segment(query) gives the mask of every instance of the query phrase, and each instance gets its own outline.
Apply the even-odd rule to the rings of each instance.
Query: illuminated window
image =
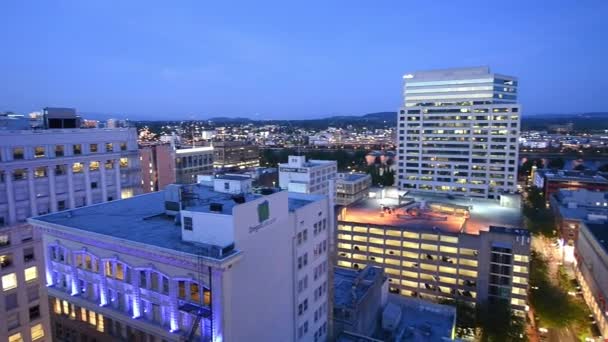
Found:
[[[190,283],[190,296],[191,300],[195,302],[199,302],[200,300],[200,296],[199,287],[197,283]]]
[[[112,265],[111,261],[105,261],[104,264],[104,272],[106,277],[112,277],[113,274],[112,269]]]
[[[129,188],[126,188],[121,190],[121,199],[126,199],[132,197],[134,193],[133,194],[133,189]]]
[[[36,169],[35,167],[34,174],[35,178],[40,178],[45,177],[47,176],[46,172],[47,168],[45,167],[37,167]]]
[[[514,260],[517,262],[529,262],[529,260],[528,256],[524,255],[514,254]]]
[[[81,163],[73,163],[72,168],[73,173],[81,173],[83,170],[83,164]]]
[[[13,289],[17,287],[17,278],[15,273],[11,273],[2,276],[2,286],[4,291],[7,291]]]
[[[91,171],[95,171],[99,170],[100,165],[99,161],[91,161],[89,165],[90,172]]]
[[[106,152],[113,152],[113,144],[111,143],[107,143],[105,144],[106,148]]]
[[[8,342],[23,342],[23,340],[21,334],[22,333],[15,333],[17,334],[10,335],[8,339]]]
[[[37,279],[37,267],[35,266],[27,268],[24,270],[25,280],[27,282],[32,281]]]
[[[128,166],[128,158],[120,158],[120,168],[127,168]]]
[[[103,333],[104,331],[104,319],[103,315],[99,314],[98,313],[97,322],[97,329],[98,331]]]
[[[43,146],[36,146],[34,149],[34,154],[35,158],[44,158],[45,156],[45,147]]]

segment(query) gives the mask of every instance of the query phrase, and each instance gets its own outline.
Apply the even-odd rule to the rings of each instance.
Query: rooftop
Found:
[[[432,229],[438,229],[447,233],[463,233],[477,235],[482,231],[488,231],[490,226],[495,226],[521,228],[523,226],[521,212],[519,208],[504,207],[494,200],[478,199],[456,197],[449,199],[444,196],[422,195],[417,194],[399,198],[367,198],[345,208],[340,217],[339,221],[355,222],[380,225],[393,226],[402,228],[427,230]]]
[[[336,179],[338,181],[343,180],[349,182],[353,182],[365,178],[369,177],[369,175],[365,173],[340,173]]]
[[[388,299],[389,303],[385,309],[383,315],[383,320],[391,317],[391,313],[386,310],[401,311],[401,318],[394,332],[382,337],[386,341],[397,341],[401,342],[410,341],[440,341],[453,338],[452,334],[454,329],[456,317],[456,308],[451,306],[431,303],[420,299],[403,297],[399,295],[389,294]]]
[[[137,196],[127,199],[107,202],[85,207],[40,216],[30,219],[34,223],[38,222],[54,224],[84,231],[108,236],[114,238],[191,254],[199,254],[208,250],[206,256],[218,259],[224,259],[236,253],[236,251],[220,256],[214,254],[212,250],[215,246],[208,244],[182,241],[181,227],[175,217],[166,214],[165,204],[169,189]],[[202,212],[211,212],[210,203],[222,204],[220,211],[213,211],[214,214],[232,215],[232,209],[239,204],[235,200],[235,196],[227,193],[214,192],[211,187],[198,184],[192,184],[174,188],[181,191],[183,210]],[[318,198],[314,196],[296,195],[289,194],[289,210],[292,211],[311,203]],[[242,199],[246,202],[262,197],[263,195],[250,193],[242,195]]]
[[[562,170],[541,169],[536,171],[540,176],[544,176],[547,180],[556,181],[578,181],[585,182],[604,183],[608,184],[608,180],[597,171],[588,170],[582,171],[570,170],[572,171]]]
[[[376,282],[376,279],[383,278],[383,269],[379,267],[368,266],[361,270],[356,270],[347,268],[337,267],[334,268],[334,307],[354,307],[361,301]]]

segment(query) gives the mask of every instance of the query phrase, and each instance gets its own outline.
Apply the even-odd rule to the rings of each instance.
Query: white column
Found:
[[[106,171],[107,172],[105,165],[106,161],[104,160],[100,162],[100,170],[101,184],[102,198],[102,202],[106,202],[108,196],[107,189]]]
[[[85,183],[85,187],[86,205],[92,205],[92,192],[91,188],[90,169],[90,161],[88,161],[83,163],[84,169]]]
[[[121,184],[120,165],[120,160],[116,159],[113,164],[114,164],[115,177],[116,193],[116,199],[121,199]]]
[[[67,164],[66,166],[67,172],[68,192],[68,204],[70,209],[76,208],[75,207],[74,188],[73,177],[73,173],[72,164]]]
[[[141,299],[140,276],[140,271],[132,268],[131,277],[131,284],[133,285],[132,302],[133,314],[133,318],[137,318],[141,317],[143,312],[141,304]]]
[[[222,298],[223,294],[222,287],[222,280],[223,270],[219,269],[213,268],[211,278],[212,278],[211,291],[212,323],[212,339],[216,338],[220,341],[224,339],[223,332],[223,307]]]
[[[29,199],[31,215],[33,216],[37,216],[38,214],[36,198],[36,194],[34,180],[34,170],[32,167],[28,168],[28,172],[27,176],[29,195]]]
[[[170,312],[170,328],[172,332],[179,331],[179,322],[178,301],[177,297],[178,297],[177,281],[173,279],[169,279],[169,296],[170,304],[169,308]]]
[[[48,166],[47,170],[47,174],[49,183],[49,190],[50,212],[57,212],[57,205],[56,192],[55,167],[53,166]]]
[[[13,170],[5,170],[5,183],[9,217],[8,218],[8,224],[11,225],[16,223],[16,211],[14,195],[13,182]]]
[[[109,302],[107,287],[107,279],[105,275],[105,261],[99,259],[99,268],[98,272],[100,276],[99,287],[99,294],[100,306],[105,306],[110,303]]]

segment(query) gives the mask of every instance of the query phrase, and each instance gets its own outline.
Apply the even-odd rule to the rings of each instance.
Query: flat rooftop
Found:
[[[343,174],[343,175],[336,178],[336,181],[344,180],[345,181],[352,182],[368,177],[368,175],[364,173],[349,173],[347,174]]]
[[[379,277],[383,277],[383,269],[379,267],[368,266],[361,270],[357,270],[340,267],[334,267],[334,307],[346,307],[350,308],[356,306],[355,303],[359,303],[365,296],[375,283],[375,280]]]
[[[543,169],[535,171],[545,178],[550,181],[579,181],[584,182],[603,183],[608,184],[608,180],[597,171],[578,171],[574,170],[568,171],[562,170],[556,171],[548,169]]]
[[[456,308],[451,306],[432,303],[414,298],[408,298],[403,296],[392,294],[388,294],[388,305],[396,306],[401,309],[401,319],[394,335],[394,341],[426,341],[441,341],[445,338],[451,338],[455,324],[456,316]]]
[[[520,228],[524,226],[520,208],[503,207],[495,200],[465,198],[457,197],[449,199],[444,196],[438,196],[417,194],[404,196],[400,200],[396,198],[384,198],[380,199],[370,198],[362,200],[346,207],[339,220],[348,222],[392,226],[407,229],[413,229],[426,230],[437,229],[447,233],[463,233],[477,235],[482,231],[488,231],[490,226],[496,226]]]
[[[172,216],[166,215],[165,210],[165,194],[167,190],[137,196],[127,199],[108,202],[36,217],[31,219],[34,222],[49,223],[129,241],[197,255],[211,249],[212,245],[182,240],[181,227]],[[222,204],[222,212],[212,212],[216,214],[232,215],[232,207],[238,205],[231,194],[215,192],[211,187],[197,184],[183,186],[187,192],[185,196],[190,198],[184,201],[186,211],[210,212],[209,203],[216,203]],[[294,198],[289,197],[289,210],[292,211],[315,201],[317,197],[296,194]],[[211,252],[206,256],[221,260],[229,257],[238,252],[235,250],[220,257],[215,255]],[[243,199],[247,202],[263,196],[258,194],[245,194]]]

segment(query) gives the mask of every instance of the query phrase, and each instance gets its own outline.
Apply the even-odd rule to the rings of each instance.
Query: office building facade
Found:
[[[288,190],[293,192],[328,195],[335,192],[331,180],[335,180],[337,176],[337,162],[328,160],[306,160],[306,156],[288,156],[288,163],[282,163],[278,165],[279,169],[279,186],[283,189]]]
[[[218,171],[233,171],[258,167],[259,165],[259,148],[254,143],[246,141],[217,141],[212,143],[214,150],[214,168]]]
[[[176,148],[171,144],[154,144],[156,145],[141,146],[139,150],[140,159],[142,167],[142,186],[145,193],[163,190],[167,185],[175,183],[184,184],[191,184],[196,182],[198,175],[210,175],[214,173],[213,164],[213,147]]]
[[[64,340],[66,331],[102,340],[157,341],[326,341],[328,326],[328,274],[329,270],[328,253],[332,210],[326,197],[283,192],[243,193],[247,186],[239,177],[216,178],[212,187],[200,184],[168,186],[165,190],[123,200],[30,219],[30,223],[42,231],[46,260],[46,282],[54,314],[55,340]]]
[[[136,132],[134,128],[122,129],[63,129],[0,131],[0,146],[2,182],[0,193],[0,224],[10,225],[25,221],[28,217],[129,197],[141,193],[141,178],[137,147]]]
[[[422,192],[429,192],[486,198],[496,198],[502,193],[511,193],[516,191],[518,159],[518,142],[521,112],[517,99],[518,80],[513,77],[493,73],[486,67],[413,72],[404,76],[404,106],[398,112],[398,176],[397,183],[400,189]]]
[[[368,197],[372,181],[370,174],[360,173],[337,173],[336,182],[336,205],[348,205]]]

